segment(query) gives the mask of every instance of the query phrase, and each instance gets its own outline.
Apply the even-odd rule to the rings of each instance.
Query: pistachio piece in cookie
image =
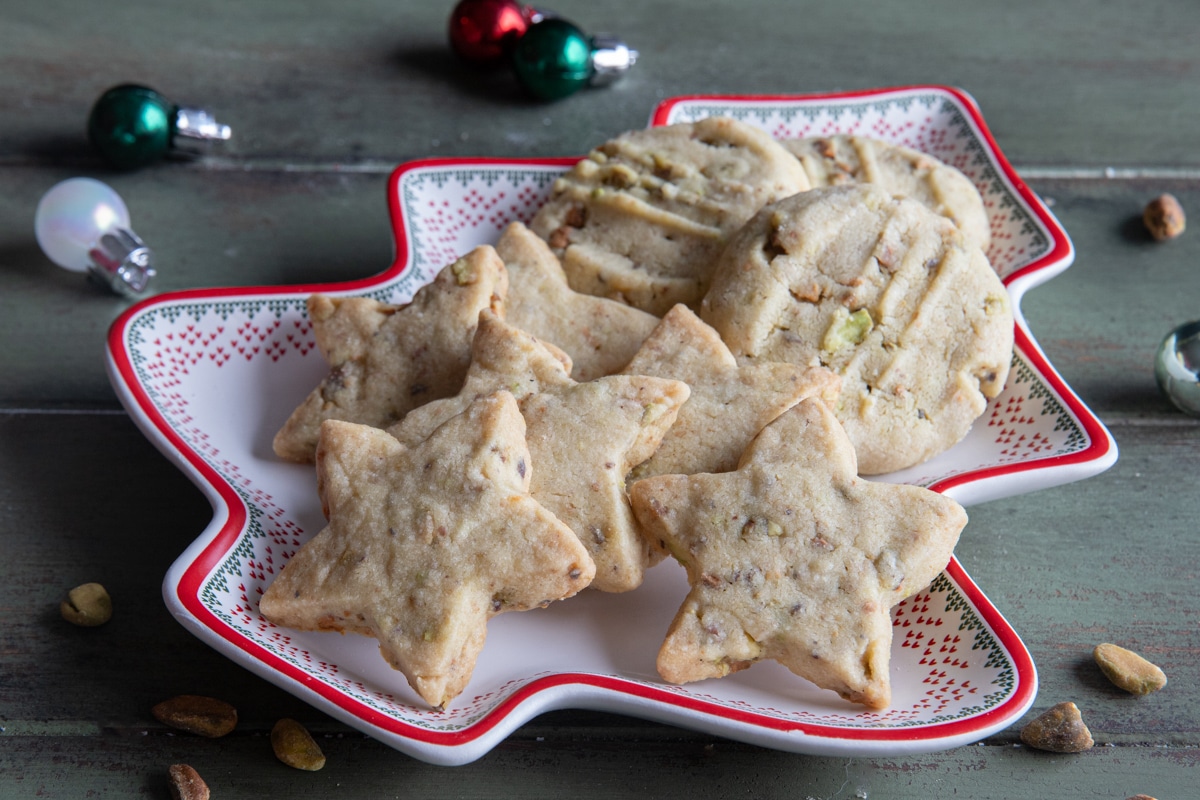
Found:
[[[329,518],[329,525],[295,554],[263,595],[259,609],[268,620],[290,628],[364,633],[375,637],[385,658],[432,707],[443,708],[466,687],[486,636],[486,621],[500,612],[532,609],[573,595],[590,583],[595,565],[573,532],[529,495],[531,460],[524,436],[525,425],[512,394],[501,392],[482,398],[438,428],[422,444],[409,448],[381,429],[339,421],[326,421],[322,428],[317,464]]]
[[[512,326],[489,311],[483,311],[472,347],[472,361],[461,394],[418,408],[388,430],[401,441],[412,445],[424,439],[437,425],[467,407],[476,398],[504,388],[515,395],[525,422],[533,472],[530,494],[575,531],[597,564],[593,588],[611,592],[629,591],[639,586],[656,552],[638,529],[625,490],[625,480],[632,467],[649,457],[659,445],[689,395],[689,387],[680,381],[650,376],[611,376],[578,383],[569,376],[570,362],[559,350]]]
[[[764,659],[775,659],[794,673],[855,703],[881,709],[890,703],[891,607],[924,588],[947,564],[967,517],[960,505],[944,496],[919,487],[871,482],[857,477],[854,451],[832,412],[817,399],[805,399],[767,426],[752,442],[733,473],[659,476],[631,484],[631,502],[641,524],[665,542],[671,554],[685,567],[691,588],[670,627],[657,659],[658,672],[670,683],[683,683],[726,675]]]
[[[1013,358],[1014,320],[1010,295],[980,248],[949,221],[915,200],[896,197],[869,182],[816,189],[768,205],[732,237],[715,264],[710,291],[701,304],[700,316],[717,331],[739,361],[762,361],[825,366],[842,377],[841,392],[835,411],[854,445],[863,475],[885,474],[919,464],[959,443],[1004,387]]]
[[[544,341],[552,342],[569,354],[573,362],[571,374],[576,380],[586,381],[618,372],[626,365],[658,322],[657,317],[621,302],[574,291],[569,285],[560,262],[548,245],[519,221],[507,226],[495,248],[508,270],[510,286],[505,305],[505,320]]]
[[[384,428],[401,418],[407,411],[433,399],[449,396],[460,389],[470,360],[470,344],[480,309],[500,309],[509,283],[504,265],[491,247],[482,246],[442,269],[432,282],[418,290],[409,304],[393,305],[366,298],[335,298],[317,294],[308,299],[307,306],[318,348],[331,367],[330,373],[291,414],[274,439],[274,450],[281,458],[301,462],[312,462],[322,421],[330,418]]]
[[[837,400],[841,380],[830,369],[767,362],[740,365],[716,332],[685,306],[677,305],[664,317],[623,372],[681,380],[689,385],[692,393],[652,458],[635,468],[631,480],[661,474],[688,474],[733,471],[747,445],[763,427],[804,397],[817,397],[830,404]]]

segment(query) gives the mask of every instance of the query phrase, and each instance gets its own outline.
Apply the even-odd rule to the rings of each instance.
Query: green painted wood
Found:
[[[646,797],[929,798],[1193,796],[1200,753],[1200,636],[1196,584],[1200,423],[1173,411],[1153,386],[1152,354],[1169,327],[1200,316],[1200,198],[1198,5],[1187,0],[980,4],[927,0],[906,4],[677,1],[560,0],[552,7],[591,31],[616,31],[641,52],[641,62],[623,83],[546,106],[525,100],[506,74],[480,75],[454,62],[445,43],[449,2],[256,3],[45,0],[5,7],[0,34],[0,361],[0,797],[166,797],[166,766],[187,761],[200,770],[218,797]],[[1115,433],[1122,455],[1114,469],[1091,480],[977,507],[957,552],[965,567],[1026,640],[1039,667],[1042,688],[1030,717],[1062,699],[1078,703],[1100,746],[1079,756],[1053,756],[1016,746],[1018,726],[958,750],[891,760],[798,757],[617,715],[563,710],[535,719],[477,763],[451,770],[417,763],[321,714],[208,649],[168,616],[160,598],[161,575],[210,519],[208,503],[118,409],[101,358],[107,325],[128,305],[51,266],[33,244],[32,216],[38,197],[58,179],[85,173],[111,182],[130,204],[135,229],[160,253],[158,289],[335,281],[365,277],[386,268],[393,254],[384,191],[391,166],[424,156],[537,156],[578,154],[616,133],[642,125],[659,99],[683,93],[795,93],[929,82],[962,86],[976,97],[1001,148],[1065,224],[1078,250],[1074,267],[1024,297],[1024,316],[1053,363]],[[97,163],[82,138],[88,107],[103,89],[125,80],[149,83],[178,101],[204,106],[236,130],[230,145],[208,158],[117,174]],[[153,703],[183,691],[221,695],[241,711],[239,731],[217,742],[173,734],[149,715]],[[1169,687],[1148,698],[1132,698],[1110,687],[1089,661],[1090,648],[1105,639],[1140,650],[1167,670]],[[317,734],[330,759],[320,774],[296,773],[275,761],[266,742],[270,727],[281,715],[299,718]],[[59,620],[56,606],[67,588],[89,579],[106,583],[116,600],[116,618],[104,628],[80,631]],[[1193,230],[1171,243],[1150,242],[1136,220],[1145,201],[1171,190],[1193,214]]]
[[[205,172],[168,166],[130,174],[103,176],[126,201],[134,230],[154,249],[159,273],[150,287],[154,293],[198,287],[294,284],[347,280],[376,274],[391,265],[393,249],[386,199],[387,174],[357,174],[222,171]],[[105,373],[103,357],[107,327],[132,303],[95,285],[81,275],[58,268],[40,252],[33,235],[33,213],[43,192],[72,173],[62,169],[0,169],[0,183],[8,189],[0,195],[0,340],[0,407],[118,407]]]
[[[401,757],[376,742],[352,734],[317,737],[327,757],[327,767],[316,773],[296,772],[275,760],[265,735],[238,735],[215,741],[181,737],[113,735],[91,738],[65,736],[50,740],[10,739],[0,751],[0,787],[11,796],[71,800],[88,795],[105,798],[169,797],[165,771],[171,763],[190,763],[210,785],[213,798],[335,797],[380,800],[494,800],[499,797],[551,800],[574,797],[638,800],[649,798],[760,798],[766,800],[887,798],[897,800],[962,797],[989,800],[1050,796],[1112,800],[1143,792],[1157,798],[1191,797],[1200,756],[1195,749],[1097,748],[1083,757],[1054,756],[1004,744],[966,747],[949,756],[938,754],[891,760],[817,758],[792,755],[723,742],[691,739],[592,741],[583,747],[578,741],[530,736],[514,737],[476,763],[456,768],[433,767]]]
[[[610,131],[640,126],[657,100],[676,94],[810,92],[929,82],[955,84],[973,92],[1010,155],[1020,162],[1089,166],[1200,165],[1192,133],[1200,128],[1200,98],[1194,35],[1200,24],[1200,7],[1188,0],[1144,0],[1135,5],[1084,0],[1050,4],[1034,0],[982,4],[937,0],[894,5],[861,0],[795,4],[770,0],[627,3],[620,0],[559,0],[554,9],[590,32],[618,32],[643,55],[628,80],[613,89],[582,94],[549,106],[525,101],[508,74],[480,75],[456,63],[445,44],[450,3],[349,0],[345,2],[241,3],[213,0],[172,7],[148,0],[124,0],[118,5],[51,0],[8,7],[0,37],[0,113],[5,119],[0,158],[84,159],[83,122],[90,104],[107,86],[128,81],[147,82],[178,101],[209,107],[236,130],[227,156],[256,160],[398,161],[429,155],[575,155]]]
[[[1153,354],[1162,338],[1176,324],[1200,317],[1200,238],[1194,230],[1172,242],[1158,243],[1148,238],[1139,220],[1143,205],[1162,191],[1171,191],[1200,220],[1200,180],[1032,180],[1031,187],[1054,202],[1053,209],[1074,241],[1078,256],[1071,269],[1025,295],[1022,306],[1032,332],[1071,386],[1101,415],[1176,415],[1153,384]],[[374,275],[390,265],[394,251],[386,204],[386,174],[202,171],[168,167],[110,178],[131,208],[134,229],[155,248],[162,269],[154,284],[156,292],[200,287],[341,281]],[[32,211],[42,193],[67,172],[0,167],[0,183],[9,187],[0,200],[0,342],[0,407],[118,407],[103,369],[104,336],[111,321],[130,304],[53,265],[38,250],[32,236]]]
[[[1178,415],[1158,392],[1153,373],[1154,355],[1163,337],[1177,325],[1200,317],[1200,235],[1200,181],[1102,180],[1032,180],[1031,187],[1054,203],[1052,209],[1069,233],[1076,249],[1076,261],[1066,272],[1026,294],[1021,305],[1029,326],[1053,363],[1079,395],[1103,416]],[[1191,227],[1182,237],[1166,242],[1156,242],[1146,232],[1140,218],[1145,204],[1163,192],[1175,194],[1192,217]]]
[[[1200,470],[1195,427],[1157,421],[1114,425],[1123,458],[1111,471],[1087,481],[976,507],[957,551],[962,563],[1025,640],[1040,670],[1041,692],[1027,719],[1059,701],[1078,703],[1099,747],[1078,756],[1052,756],[1015,747],[1019,724],[979,744],[942,753],[891,759],[822,759],[784,754],[639,720],[589,712],[558,712],[536,719],[478,763],[457,770],[423,766],[325,717],[208,649],[169,617],[159,598],[158,583],[171,561],[209,521],[208,503],[120,414],[8,414],[0,415],[0,522],[6,553],[0,587],[0,797],[76,797],[84,786],[118,798],[156,789],[169,762],[189,761],[228,796],[284,795],[308,786],[325,796],[338,786],[347,797],[550,797],[564,790],[566,774],[596,797],[684,796],[710,788],[719,796],[784,797],[788,786],[816,797],[854,797],[859,788],[876,797],[958,796],[983,798],[1024,796],[1022,782],[1070,788],[1076,797],[1122,797],[1141,791],[1160,797],[1187,797],[1200,754],[1200,646],[1197,635],[1195,520],[1200,513],[1200,495],[1180,490],[1177,473]],[[152,704],[181,692],[222,696],[240,708],[238,733],[218,743],[172,734],[149,715]],[[1091,648],[1108,640],[1139,650],[1163,667],[1171,682],[1151,697],[1132,697],[1110,686],[1090,661]],[[318,734],[331,759],[316,777],[288,770],[274,762],[265,737],[280,716],[300,718]],[[115,600],[114,620],[100,629],[76,629],[58,619],[57,604],[67,588],[89,579],[105,583]],[[116,492],[117,483],[141,488],[137,501]],[[121,481],[113,480],[113,455],[120,454]]]

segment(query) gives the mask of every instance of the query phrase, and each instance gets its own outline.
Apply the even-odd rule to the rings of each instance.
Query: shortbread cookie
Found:
[[[929,155],[910,148],[864,137],[839,134],[830,136],[799,139],[781,140],[781,144],[800,159],[813,189],[852,183],[871,183],[892,194],[905,196],[920,202],[935,212],[954,221],[967,238],[975,240],[986,253],[991,239],[990,225],[983,200],[974,184],[959,170]]]
[[[625,366],[658,322],[657,317],[617,301],[580,293],[571,289],[559,261],[547,244],[519,221],[507,226],[495,249],[508,270],[510,286],[505,305],[505,319],[513,325],[561,348],[569,354],[573,362],[571,374],[579,382],[617,373]]]
[[[775,659],[796,674],[855,703],[881,709],[890,703],[891,607],[922,589],[947,565],[967,517],[961,506],[947,497],[919,487],[871,482],[857,477],[853,448],[832,413],[819,400],[805,399],[767,426],[749,446],[735,473],[657,476],[631,484],[631,497],[639,522],[667,543],[671,553],[686,569],[691,589],[671,625],[656,662],[661,676],[674,684],[723,676],[763,659]]]
[[[957,443],[1004,385],[1013,353],[1013,316],[1008,294],[979,247],[967,241],[951,222],[912,200],[895,198],[873,185],[863,184],[814,190],[767,206],[733,238],[717,263],[711,290],[703,302],[701,317],[718,331],[737,358],[827,366],[844,379],[836,411],[855,447],[863,475],[890,472],[921,462]]]
[[[625,370],[626,374],[655,376],[685,381],[692,392],[654,456],[634,469],[630,480],[662,474],[687,474],[732,471],[749,443],[764,426],[804,397],[816,397],[832,405],[837,400],[841,381],[835,373],[822,367],[804,367],[782,363],[756,363],[739,365],[716,332],[683,305],[677,305],[664,317]]]
[[[310,297],[307,304],[318,348],[332,368],[330,373],[289,418],[274,438],[274,450],[279,457],[298,462],[312,461],[322,421],[335,418],[383,428],[397,421],[408,411],[428,401],[452,395],[461,387],[470,359],[470,346],[479,312],[484,308],[501,309],[508,281],[505,267],[492,248],[484,245],[440,271],[433,282],[419,289],[409,304],[396,306],[365,298],[331,298],[320,294]]]
[[[641,584],[654,550],[637,529],[626,495],[625,479],[631,468],[653,454],[689,395],[688,385],[678,381],[646,376],[610,376],[579,384],[571,378],[560,354],[487,311],[483,311],[473,345],[471,365],[461,394],[417,408],[389,431],[405,444],[419,442],[444,420],[458,413],[476,398],[503,388],[514,393],[527,424],[527,438],[533,469],[530,494],[579,535],[597,565],[593,588],[611,592],[629,591]]]
[[[766,203],[810,188],[798,161],[765,132],[728,118],[711,118],[692,123],[683,123],[625,133],[594,150],[554,184],[552,196],[529,226],[558,253],[571,286],[579,292],[617,299],[659,316],[678,303],[694,305],[700,301],[708,284],[710,262],[726,238]]]
[[[467,684],[486,636],[486,620],[504,611],[527,610],[576,594],[590,582],[595,566],[575,535],[528,494],[533,467],[524,438],[524,423],[512,395],[502,392],[480,400],[436,430],[427,440],[410,449],[382,430],[337,420],[323,423],[317,463],[329,513],[329,525],[295,554],[260,599],[261,614],[278,625],[305,630],[356,632],[376,637],[386,661],[404,674],[413,688],[429,705],[443,709]]]

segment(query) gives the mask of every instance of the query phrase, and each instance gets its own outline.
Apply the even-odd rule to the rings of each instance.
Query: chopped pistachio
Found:
[[[270,736],[272,747],[277,758],[285,764],[294,768],[306,771],[320,770],[326,763],[325,756],[309,732],[301,723],[289,718],[279,719],[272,730]]]
[[[652,402],[646,405],[642,417],[642,424],[648,424],[653,423],[659,419],[667,412],[668,408],[665,404],[657,403]]]
[[[475,277],[468,260],[464,258],[453,263],[451,267],[451,271],[458,285],[463,286],[472,283]]]
[[[65,620],[73,624],[84,627],[96,627],[104,624],[111,619],[113,611],[111,597],[100,583],[85,583],[70,590],[66,599],[60,603],[60,613]]]
[[[822,349],[828,352],[835,352],[845,347],[861,343],[873,328],[873,321],[868,310],[864,308],[851,313],[843,307],[839,307],[824,337],[822,344]]]
[[[1140,695],[1148,694],[1163,688],[1168,681],[1162,669],[1135,652],[1110,643],[1103,643],[1094,648],[1094,658],[1103,673],[1113,684],[1130,693]]]
[[[766,534],[767,536],[776,537],[782,536],[784,532],[782,527],[775,521],[759,517],[748,519],[742,529],[742,535],[747,536],[757,534]]]
[[[638,175],[635,170],[624,164],[616,164],[611,168],[608,178],[608,182],[617,187],[628,187],[638,183]]]

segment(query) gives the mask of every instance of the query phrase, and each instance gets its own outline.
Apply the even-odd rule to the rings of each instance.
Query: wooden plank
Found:
[[[1166,414],[1180,423],[1184,420],[1159,393],[1154,379],[1154,355],[1163,337],[1177,325],[1200,317],[1196,264],[1200,263],[1200,236],[1195,235],[1199,222],[1176,240],[1157,242],[1149,237],[1140,219],[1145,204],[1165,191],[1175,194],[1194,220],[1200,219],[1200,182],[1144,178],[1140,180],[1032,180],[1031,187],[1054,203],[1052,210],[1065,226],[1076,248],[1076,261],[1065,273],[1026,294],[1021,306],[1032,331],[1057,369],[1080,396],[1103,417]]]
[[[1014,749],[1018,725],[978,745],[926,756],[874,760],[816,759],[778,753],[638,720],[587,712],[558,712],[533,721],[484,760],[453,771],[419,765],[329,719],[211,651],[168,617],[157,586],[169,563],[209,520],[207,502],[120,414],[0,414],[0,528],[6,531],[0,593],[2,662],[0,796],[66,796],[85,787],[116,797],[157,790],[166,764],[188,760],[226,793],[308,788],[373,796],[550,796],[565,789],[564,776],[605,796],[685,796],[712,786],[771,797],[798,786],[812,796],[853,796],[857,788],[889,798],[943,796],[937,788],[973,786],[974,797],[1021,797],[1020,782],[1036,778],[1078,788],[1077,796],[1111,797],[1114,790],[1186,797],[1200,747],[1200,647],[1196,635],[1194,520],[1200,512],[1200,496],[1180,489],[1178,478],[1200,469],[1200,451],[1170,422],[1117,425],[1123,458],[1112,470],[1091,480],[974,508],[958,552],[962,563],[1027,642],[1039,667],[1042,689],[1030,717],[1062,699],[1077,702],[1101,747],[1068,758]],[[234,738],[216,743],[171,734],[148,715],[154,702],[182,692],[220,695],[239,707],[242,722]],[[1143,698],[1128,696],[1108,684],[1090,662],[1090,649],[1105,639],[1138,649],[1163,667],[1171,681],[1162,692]],[[265,735],[279,716],[294,716],[318,731],[332,758],[326,771],[311,777],[275,765]],[[88,579],[105,582],[117,603],[114,621],[99,629],[74,629],[58,619],[56,605],[67,588]],[[113,454],[120,454],[120,477],[113,477]]]
[[[1158,798],[1190,797],[1200,754],[1195,748],[1100,747],[1079,756],[1056,756],[1006,744],[964,747],[950,753],[891,759],[847,759],[806,757],[706,739],[600,741],[526,736],[510,740],[476,763],[456,768],[433,767],[404,757],[378,743],[354,734],[317,735],[328,761],[324,770],[307,774],[276,762],[265,734],[235,735],[219,740],[153,735],[44,738],[10,737],[0,749],[0,791],[6,796],[71,800],[84,796],[117,798],[168,797],[166,770],[171,763],[190,763],[209,784],[213,798],[298,797],[426,798],[430,800],[493,800],[501,798],[560,800],[567,795],[618,799],[713,797],[796,798],[889,798],[909,800],[950,797],[999,800],[1034,796],[1058,786],[1069,787],[1070,798],[1110,800],[1144,792]]]
[[[482,75],[457,64],[446,45],[447,4],[381,2],[208,3],[181,9],[141,0],[106,5],[46,0],[6,8],[0,32],[0,350],[0,771],[0,797],[166,796],[165,766],[183,760],[199,768],[218,796],[475,797],[943,797],[1008,798],[1050,793],[1084,797],[1192,797],[1200,754],[1200,683],[1195,531],[1198,422],[1173,411],[1153,386],[1152,353],[1168,328],[1196,316],[1197,231],[1167,244],[1149,242],[1135,219],[1146,200],[1167,189],[1200,217],[1200,96],[1199,5],[1183,0],[1148,0],[1137,5],[1015,0],[999,6],[925,1],[882,8],[870,0],[798,6],[771,0],[624,3],[617,0],[559,0],[553,8],[590,31],[619,32],[643,57],[625,82],[547,105],[527,101],[507,74]],[[78,174],[101,176],[126,196],[137,229],[160,253],[157,289],[345,280],[375,274],[392,260],[384,191],[391,166],[420,156],[574,156],[618,132],[641,126],[657,101],[676,94],[830,91],[912,83],[953,83],[973,93],[1002,149],[1063,220],[1079,252],[1072,269],[1024,297],[1024,314],[1053,363],[1115,432],[1122,458],[1112,470],[1091,480],[973,508],[958,557],[1032,649],[1043,683],[1032,715],[1062,699],[1078,702],[1100,746],[1079,756],[1054,756],[1015,746],[1018,724],[973,747],[904,758],[842,759],[795,756],[622,716],[565,710],[535,719],[474,765],[449,770],[420,764],[332,720],[217,654],[172,621],[160,600],[160,576],[211,517],[205,498],[120,413],[103,370],[106,327],[128,305],[49,265],[32,242],[32,214],[39,196],[56,180]],[[82,136],[87,110],[104,87],[131,80],[154,85],[176,100],[206,107],[235,129],[235,140],[213,157],[118,175],[102,167]],[[236,734],[216,742],[175,734],[152,719],[149,706],[181,691],[214,694],[237,704],[243,720]],[[1136,648],[1163,666],[1171,681],[1161,693],[1137,699],[1112,688],[1089,661],[1091,647],[1105,639]],[[331,758],[324,772],[300,774],[275,762],[266,739],[271,724],[285,714],[310,725]],[[62,623],[56,605],[67,588],[88,579],[105,582],[117,602],[117,616],[104,628],[83,631]]]
[[[1018,163],[1095,166],[1200,166],[1192,133],[1200,128],[1200,86],[1194,33],[1200,26],[1200,6],[1185,0],[1143,0],[1133,11],[1127,5],[1016,0],[1001,5],[934,2],[890,6],[862,0],[798,7],[775,0],[632,3],[615,0],[561,0],[554,9],[590,32],[615,31],[642,53],[639,63],[624,83],[548,105],[526,101],[508,73],[482,75],[457,63],[447,46],[446,27],[451,4],[354,0],[331,7],[311,0],[285,4],[214,3],[169,11],[149,0],[126,0],[117,13],[94,4],[55,0],[7,8],[0,44],[0,114],[5,120],[0,159],[94,165],[83,138],[89,106],[107,86],[130,81],[148,83],[177,101],[207,107],[235,129],[235,139],[220,152],[231,159],[280,162],[392,163],[428,155],[575,155],[613,132],[643,125],[652,106],[666,96],[695,93],[797,93],[925,83],[956,84],[975,94],[1002,145]]]
[[[1026,294],[1022,308],[1035,336],[1071,386],[1101,415],[1178,415],[1158,393],[1153,380],[1153,353],[1168,329],[1200,315],[1195,303],[1196,264],[1200,263],[1200,237],[1194,230],[1171,242],[1159,243],[1147,238],[1138,219],[1146,201],[1169,190],[1200,219],[1200,180],[1034,180],[1030,186],[1050,200],[1077,248],[1076,263],[1067,272]],[[198,171],[168,166],[160,170],[113,177],[112,183],[130,205],[134,228],[156,249],[162,272],[153,285],[158,292],[195,287],[280,284],[348,280],[376,274],[391,264],[393,248],[387,213],[385,174]],[[0,167],[0,179],[10,190],[0,197],[0,255],[10,267],[0,272],[0,342],[0,407],[54,406],[116,408],[101,359],[109,322],[130,304],[49,263],[32,240],[31,209],[56,178],[41,171]]]
[[[347,280],[369,276],[390,267],[394,253],[388,215],[385,174],[358,174],[218,171],[210,174],[167,165],[159,170],[105,177],[129,207],[133,229],[154,249],[159,272],[151,286],[152,294],[197,287],[290,284]],[[0,303],[0,407],[118,407],[104,371],[104,347],[108,326],[133,302],[114,295],[77,274],[58,268],[39,251],[33,235],[33,213],[42,194],[59,180],[71,176],[65,171],[0,168],[0,181],[7,189],[0,199]]]

